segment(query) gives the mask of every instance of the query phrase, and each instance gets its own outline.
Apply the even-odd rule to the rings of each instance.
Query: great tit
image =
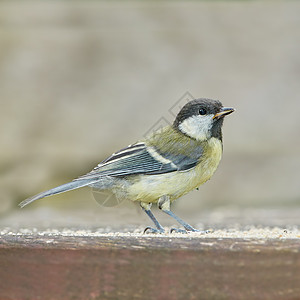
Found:
[[[218,166],[221,159],[223,149],[222,142],[222,128],[224,116],[234,112],[233,108],[222,107],[222,102],[204,98],[200,98],[189,102],[181,108],[173,124],[155,132],[148,137],[116,152],[96,166],[92,171],[70,182],[38,194],[18,204],[22,207],[36,200],[52,195],[87,186],[100,190],[109,190],[119,199],[127,199],[138,202],[142,208],[154,223],[156,228],[147,227],[144,232],[163,233],[164,229],[151,212],[151,207],[154,202],[164,212],[172,217],[183,226],[185,230],[177,229],[177,232],[198,231],[173,213],[170,209],[170,204],[176,199],[197,188],[211,178]]]

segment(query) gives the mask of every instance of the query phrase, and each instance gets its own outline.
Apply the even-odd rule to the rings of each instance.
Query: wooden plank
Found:
[[[47,235],[5,235],[0,238],[0,299],[300,299],[300,244],[299,239],[261,239],[257,240],[208,238],[199,238],[191,236],[172,236],[114,235],[104,234],[96,237]]]

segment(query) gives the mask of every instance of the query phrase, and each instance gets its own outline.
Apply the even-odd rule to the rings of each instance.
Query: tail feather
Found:
[[[22,208],[27,205],[39,199],[53,195],[61,193],[83,187],[98,181],[94,179],[96,178],[92,179],[85,179],[75,180],[70,182],[51,189],[40,193],[32,197],[26,199],[20,203],[18,205]]]

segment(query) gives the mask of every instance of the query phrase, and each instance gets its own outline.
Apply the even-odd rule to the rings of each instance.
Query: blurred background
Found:
[[[18,202],[39,192],[64,183],[87,172],[113,152],[139,139],[162,118],[172,120],[170,109],[180,100],[203,97],[221,100],[225,106],[236,107],[236,112],[225,119],[224,129],[224,152],[222,161],[214,177],[197,191],[192,192],[174,204],[174,211],[195,224],[210,215],[212,223],[226,215],[227,219],[233,211],[240,211],[241,221],[252,223],[244,209],[259,209],[261,219],[272,225],[272,208],[283,212],[288,208],[295,213],[294,218],[288,212],[287,221],[298,220],[300,203],[299,179],[300,175],[300,124],[299,120],[300,102],[300,2],[262,1],[165,2],[137,1],[0,1],[0,226],[94,226],[131,224],[148,225],[149,221],[134,204],[126,202],[112,208],[98,205],[88,187],[39,201],[22,210],[17,207]],[[173,221],[159,213],[159,219],[164,218],[163,224],[173,224]]]

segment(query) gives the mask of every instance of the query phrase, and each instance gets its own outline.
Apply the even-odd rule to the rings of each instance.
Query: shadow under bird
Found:
[[[211,178],[216,170],[221,159],[223,149],[222,142],[222,128],[224,117],[235,111],[233,108],[222,107],[222,102],[204,98],[189,101],[178,113],[173,124],[155,132],[150,136],[114,153],[102,162],[90,172],[70,182],[38,194],[18,204],[22,207],[36,200],[56,194],[87,186],[100,190],[109,190],[119,199],[126,199],[139,202],[141,207],[155,224],[155,228],[147,227],[144,232],[163,233],[165,230],[157,220],[151,211],[152,204],[156,203],[161,210],[173,218],[185,228],[183,229],[171,229],[177,232],[198,231],[173,213],[170,209],[171,202],[197,188]]]

